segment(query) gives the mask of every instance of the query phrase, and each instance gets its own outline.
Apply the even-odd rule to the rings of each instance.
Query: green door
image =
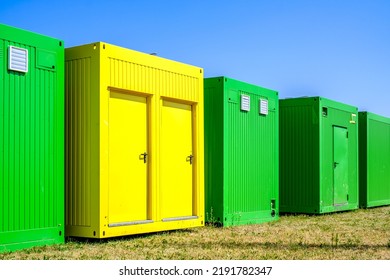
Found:
[[[333,129],[333,159],[334,181],[333,189],[334,191],[334,205],[343,205],[348,203],[348,132],[346,128],[334,126]]]

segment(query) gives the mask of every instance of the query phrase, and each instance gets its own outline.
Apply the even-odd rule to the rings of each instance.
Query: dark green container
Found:
[[[43,245],[64,242],[64,47],[62,41],[15,28],[0,24],[0,139],[0,252],[20,249],[38,245]]]
[[[344,104],[320,97],[281,99],[280,101],[280,212],[291,213],[310,213],[315,214],[358,209],[358,112],[356,107]]]
[[[206,220],[226,226],[248,224],[256,224],[278,219],[279,215],[278,204],[278,92],[224,77],[217,77],[204,79],[205,129],[205,188]]]
[[[390,205],[390,119],[370,112],[359,112],[359,192],[359,205],[363,208]]]

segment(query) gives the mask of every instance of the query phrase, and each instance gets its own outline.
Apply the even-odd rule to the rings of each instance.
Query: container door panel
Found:
[[[347,129],[345,128],[334,126],[333,129],[333,155],[334,163],[333,161],[334,179],[334,205],[342,205],[348,203],[348,138]]]
[[[148,204],[147,159],[147,130],[148,126],[147,113],[147,102],[146,98],[126,94],[111,92],[109,103],[109,190],[108,198],[109,202],[109,224],[111,225],[135,221],[147,220]]]
[[[160,168],[161,172],[160,177],[160,207],[163,220],[178,217],[189,217],[192,215],[193,171],[192,138],[192,107],[189,105],[166,101],[164,99],[161,114],[161,125]]]

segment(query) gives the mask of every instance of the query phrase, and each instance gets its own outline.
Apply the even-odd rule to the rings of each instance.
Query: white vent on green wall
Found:
[[[266,99],[260,99],[260,114],[264,115],[268,115],[268,100]]]
[[[16,47],[12,46],[9,46],[9,58],[8,69],[10,70],[27,73],[28,71],[28,50],[26,49]]]
[[[250,111],[250,96],[242,94],[241,97],[241,110],[244,111]]]

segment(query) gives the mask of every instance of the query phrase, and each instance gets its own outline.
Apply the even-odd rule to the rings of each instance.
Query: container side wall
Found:
[[[359,112],[359,155],[359,206],[363,208],[367,208],[367,168],[368,170],[367,163],[367,112]]]
[[[64,100],[63,61],[64,57],[63,42],[18,29],[0,25],[0,86],[1,90],[0,107],[0,251],[14,250],[39,245],[58,243],[64,242]],[[19,47],[28,51],[28,71],[24,73],[8,70],[8,50],[9,46]]]
[[[367,152],[367,163],[366,170],[361,170],[361,174],[366,173],[367,184],[360,186],[360,191],[363,195],[361,202],[361,207],[372,207],[386,205],[390,204],[390,125],[390,119],[371,113],[359,113],[359,117],[363,116],[366,117],[366,135],[361,135],[367,139],[366,146],[361,148],[361,149],[365,148]],[[365,192],[367,196],[363,196]],[[365,143],[361,143],[362,146]]]
[[[279,102],[280,108],[280,120],[279,118],[280,129],[280,212],[288,212],[319,213],[319,199],[320,195],[319,190],[319,124],[318,99],[286,99]]]
[[[98,177],[100,173],[99,168],[99,137],[98,106],[99,102],[98,85],[99,78],[98,73],[98,50],[94,50],[91,46],[91,48],[72,48],[66,50],[66,79],[65,77],[66,89],[66,215],[67,235],[79,235],[82,231],[82,236],[89,237],[95,237],[99,226],[99,194],[99,182]]]
[[[224,125],[223,120],[223,78],[209,78],[204,80],[204,84],[205,90],[204,95],[205,111],[204,115],[205,137],[205,204],[206,206],[205,213],[207,221],[212,223],[217,222],[222,223],[223,219],[223,184],[224,160],[223,151],[224,147],[223,134],[223,129]]]
[[[368,173],[368,188],[367,192],[368,198],[368,207],[375,206],[386,205],[390,204],[390,120],[385,121],[376,119],[371,117],[368,124]]]
[[[278,102],[277,92],[225,77],[205,78],[205,124],[206,132],[205,136],[206,146],[206,211],[213,209],[212,216],[209,221],[219,223],[225,226],[260,223],[277,219],[278,215]],[[250,96],[249,111],[241,110],[240,95]],[[260,100],[268,104],[268,108],[264,114],[260,114]]]

